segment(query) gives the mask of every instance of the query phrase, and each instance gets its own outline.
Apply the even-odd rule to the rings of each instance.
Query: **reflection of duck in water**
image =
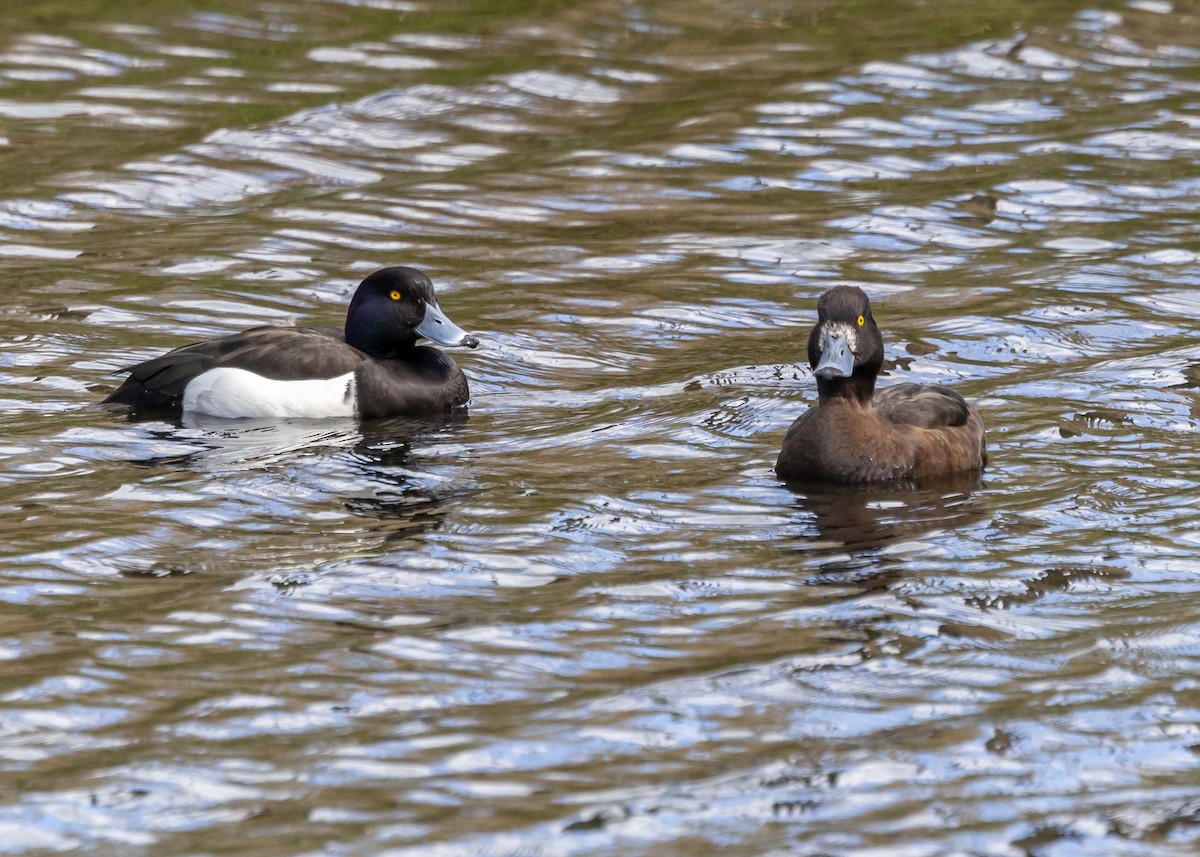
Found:
[[[127,462],[134,467],[200,474],[200,482],[211,483],[210,473],[220,474],[219,483],[239,486],[237,491],[202,492],[196,505],[221,517],[247,519],[247,529],[228,535],[247,546],[270,545],[248,552],[284,569],[303,569],[347,557],[383,555],[398,543],[419,539],[440,527],[460,496],[471,490],[467,464],[458,459],[427,455],[426,449],[453,442],[452,435],[466,422],[466,414],[458,411],[449,418],[396,418],[359,423],[349,420],[222,420],[198,417],[183,428],[146,423],[144,442],[146,457]],[[131,573],[160,575],[164,566],[133,563]],[[193,512],[168,509],[163,516],[189,524]],[[267,521],[286,521],[284,528],[267,525]]]
[[[978,412],[952,389],[938,385],[898,384],[874,394],[875,383],[884,359],[882,336],[874,320],[867,295],[857,287],[841,286],[828,290],[818,301],[818,322],[808,338],[808,359],[817,381],[818,403],[799,417],[788,430],[775,469],[782,478],[848,483],[918,480],[982,468],[986,463],[986,437]]]
[[[810,537],[804,540],[806,552],[863,555],[873,556],[879,549],[932,532],[959,526],[981,519],[987,515],[987,505],[971,495],[981,485],[981,473],[976,469],[916,484],[874,485],[870,486],[826,483],[789,483],[797,496],[797,505],[812,516],[820,541],[814,544]]]
[[[363,425],[361,438],[352,450],[357,466],[362,472],[353,493],[347,492],[344,498],[345,507],[359,517],[376,520],[370,529],[382,535],[385,545],[422,534],[440,527],[456,496],[462,492],[461,485],[468,480],[449,479],[432,484],[426,479],[416,478],[420,472],[410,461],[414,439],[429,440],[430,422],[397,418]],[[442,440],[462,426],[462,419],[438,425],[437,432]],[[462,468],[462,462],[450,466]]]
[[[467,379],[451,359],[437,349],[415,344],[421,336],[438,344],[476,347],[479,341],[459,328],[440,310],[430,280],[415,268],[393,267],[376,272],[361,282],[349,306],[344,329],[264,326],[186,346],[131,367],[129,377],[104,403],[128,406],[133,413],[169,412],[230,418],[270,418],[379,417],[444,413],[468,401]]]

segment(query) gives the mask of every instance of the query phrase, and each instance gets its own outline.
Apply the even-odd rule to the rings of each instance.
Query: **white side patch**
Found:
[[[185,387],[183,399],[183,412],[227,418],[346,417],[355,415],[357,397],[353,372],[328,379],[285,381],[268,379],[246,370],[234,368],[219,368],[200,374]]]

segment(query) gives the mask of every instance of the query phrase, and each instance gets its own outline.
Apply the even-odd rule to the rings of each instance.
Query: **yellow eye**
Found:
[[[858,326],[862,326],[865,322],[865,318],[863,315],[859,315],[857,319],[857,324]]]
[[[393,290],[390,294],[390,298],[394,301],[399,301],[402,296],[399,290]]]

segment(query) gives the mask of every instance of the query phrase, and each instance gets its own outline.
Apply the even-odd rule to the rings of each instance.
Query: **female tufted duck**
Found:
[[[946,386],[903,383],[888,388],[873,396],[876,379],[883,362],[883,342],[866,294],[858,287],[838,286],[824,293],[818,301],[818,322],[808,338],[808,360],[817,381],[818,402],[795,421],[786,433],[775,471],[785,479],[851,483],[922,479],[982,468],[987,462],[985,432],[979,413],[958,394]]]
[[[478,340],[457,327],[439,308],[430,279],[418,269],[393,266],[373,273],[361,282],[349,306],[344,329],[266,326],[188,345],[129,368],[129,378],[103,402],[128,406],[133,413],[178,412],[230,418],[331,417],[335,416],[368,418],[443,413],[469,400],[467,378],[449,357],[433,347],[415,345],[420,336],[439,344],[478,347]]]

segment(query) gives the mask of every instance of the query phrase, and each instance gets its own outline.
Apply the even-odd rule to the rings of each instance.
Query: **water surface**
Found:
[[[8,11],[0,51],[0,611],[0,852],[117,854],[664,855],[1194,855],[1200,837],[1200,625],[1195,619],[1199,401],[1200,6],[1159,2],[828,3],[562,2],[42,2]],[[134,423],[93,406],[120,380],[114,370],[188,341],[263,323],[337,324],[359,279],[385,264],[416,264],[434,277],[445,310],[484,345],[455,355],[473,384],[469,417],[453,422]],[[902,491],[791,490],[771,472],[783,431],[815,394],[802,352],[820,292],[848,282],[868,291],[886,338],[887,382],[951,382],[978,405],[988,426],[992,464],[983,477]]]

